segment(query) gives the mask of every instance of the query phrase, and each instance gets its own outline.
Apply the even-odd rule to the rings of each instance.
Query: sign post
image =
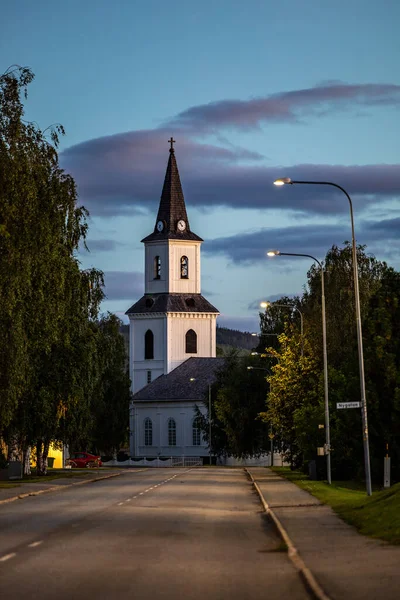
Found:
[[[336,407],[339,409],[358,408],[361,408],[361,402],[338,402],[337,404],[336,402]]]

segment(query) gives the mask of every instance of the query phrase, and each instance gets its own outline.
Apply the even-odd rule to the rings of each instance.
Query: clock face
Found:
[[[160,232],[164,229],[164,225],[163,221],[159,220],[161,221],[158,221],[156,226],[158,231]]]
[[[184,220],[179,220],[177,224],[177,227],[179,231],[184,231],[186,228],[186,224]]]

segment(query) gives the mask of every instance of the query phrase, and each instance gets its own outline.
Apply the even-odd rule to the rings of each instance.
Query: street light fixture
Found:
[[[293,256],[310,258],[320,265],[321,273],[321,295],[322,317],[323,350],[324,389],[325,424],[325,430],[326,434],[325,441],[325,450],[327,457],[327,478],[328,484],[331,484],[331,477],[330,434],[329,402],[328,389],[328,377],[327,354],[326,323],[325,298],[324,283],[324,269],[322,263],[317,259],[311,255],[306,254],[281,252],[278,250],[275,250],[267,252],[267,256]]]
[[[273,304],[270,302],[264,301],[260,303],[260,307],[266,309],[272,306],[276,307],[289,309],[291,310],[295,310],[299,313],[300,317],[301,329],[301,356],[303,356],[304,352],[304,342],[303,333],[304,329],[303,316],[302,311],[296,307],[282,304]],[[268,335],[277,335],[275,334],[265,334]],[[267,256],[271,256],[270,252]]]
[[[359,289],[357,255],[352,201],[349,195],[345,189],[336,183],[323,181],[305,181],[293,180],[289,178],[281,178],[274,181],[274,185],[281,186],[286,184],[323,185],[335,187],[345,194],[349,202],[352,238],[352,248],[353,270],[357,335],[361,399],[361,409],[363,432],[364,460],[365,468],[367,494],[371,495],[372,491],[370,465],[369,442],[368,421],[366,397],[364,365],[362,333],[361,315]]]

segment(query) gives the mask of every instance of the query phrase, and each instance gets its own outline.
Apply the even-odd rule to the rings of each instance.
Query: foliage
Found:
[[[273,425],[277,432],[277,442],[295,464],[306,469],[308,461],[316,457],[316,447],[323,446],[325,432],[317,427],[324,423],[323,365],[321,305],[321,266],[313,266],[308,273],[308,286],[299,302],[304,316],[304,357],[298,355],[298,328],[292,329],[287,321],[284,334],[278,337],[278,347],[267,347],[267,352],[275,353],[280,362],[273,369],[273,373],[269,380],[271,387],[266,410],[261,417]],[[364,351],[372,474],[375,479],[381,476],[386,442],[394,458],[394,473],[400,478],[399,460],[400,456],[399,440],[400,426],[399,364],[400,358],[399,338],[400,314],[398,300],[400,293],[400,274],[370,255],[366,255],[365,247],[357,248],[363,325]],[[325,286],[327,329],[328,378],[333,478],[363,477],[364,469],[361,416],[359,410],[336,410],[337,402],[360,401],[359,369],[355,317],[353,275],[351,246],[347,244],[342,248],[333,246],[327,254],[325,262]],[[261,320],[263,331],[280,330],[282,326],[272,306]],[[284,298],[276,302],[286,304],[288,299]]]
[[[121,321],[114,315],[110,313],[102,317],[98,324],[97,347],[99,364],[101,373],[96,395],[93,399],[92,409],[95,421],[92,436],[92,442],[95,448],[100,449],[106,454],[114,454],[122,444],[126,446],[129,426],[130,380],[125,370],[126,358],[124,340],[120,333]]]
[[[0,436],[12,447],[18,445],[23,451],[35,445],[39,476],[45,473],[50,442],[67,443],[72,447],[87,445],[95,431],[100,435],[100,422],[106,419],[111,424],[106,443],[113,447],[125,436],[128,409],[124,420],[120,413],[127,405],[129,381],[125,374],[123,342],[116,329],[121,324],[110,316],[97,323],[99,309],[103,296],[103,274],[95,269],[81,270],[76,255],[79,245],[84,245],[87,232],[87,210],[78,204],[75,181],[59,167],[57,154],[58,138],[65,131],[58,125],[49,128],[50,140],[36,124],[24,121],[24,108],[21,100],[34,76],[28,68],[15,67],[0,77],[0,399]],[[116,354],[107,358],[108,351]],[[113,402],[116,408],[113,416]]]
[[[243,458],[249,456],[256,456],[267,450],[269,443],[267,426],[257,417],[265,402],[267,386],[265,379],[266,374],[259,371],[250,371],[246,368],[253,365],[252,357],[248,356],[243,357],[234,352],[226,358],[225,366],[218,373],[217,380],[212,389],[212,453],[219,455],[223,454]],[[198,409],[196,414],[200,419],[204,439],[208,442],[208,403],[204,401],[207,408],[207,417],[201,415]]]

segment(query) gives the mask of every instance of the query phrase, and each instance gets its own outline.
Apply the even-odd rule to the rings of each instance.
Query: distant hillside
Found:
[[[257,345],[258,341],[251,333],[239,331],[217,326],[216,333],[216,342],[218,346],[229,346],[233,348],[236,348],[248,350],[252,350]]]
[[[227,346],[240,349],[251,350],[256,346],[257,346],[258,340],[249,333],[217,326],[216,333],[216,342],[217,346]],[[122,335],[124,336],[126,351],[129,352],[129,325],[122,325],[120,330]]]

